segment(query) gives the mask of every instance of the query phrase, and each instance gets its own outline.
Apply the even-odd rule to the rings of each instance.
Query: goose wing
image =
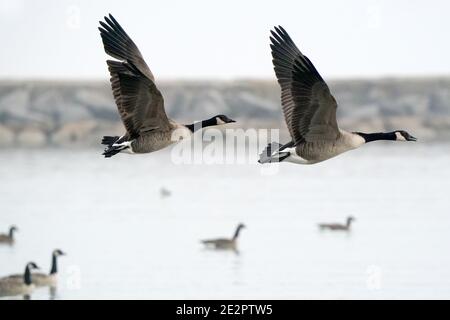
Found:
[[[106,23],[101,21],[99,28],[105,51],[109,55],[121,61],[116,61],[108,60],[107,63],[111,78],[110,80],[114,98],[119,111],[120,116],[130,138],[134,138],[147,132],[155,130],[166,130],[170,128],[170,124],[164,108],[164,100],[161,93],[156,86],[154,77],[148,66],[145,62],[137,47],[112,15],[104,18]]]
[[[309,59],[301,53],[286,31],[281,26],[275,27],[275,31],[271,31],[271,45],[274,69],[279,83],[281,87],[281,96],[283,113],[291,136],[296,145],[302,142],[311,142],[327,140],[336,140],[339,135],[339,131],[336,119],[336,114],[337,104],[327,85]]]

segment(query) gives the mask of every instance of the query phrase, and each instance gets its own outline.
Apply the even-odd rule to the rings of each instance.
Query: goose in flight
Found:
[[[322,230],[342,231],[350,231],[351,224],[354,220],[355,222],[355,218],[351,216],[348,216],[345,224],[335,223],[325,223],[319,224],[319,228]]]
[[[245,226],[245,225],[241,223],[237,227],[233,236],[231,239],[223,238],[204,240],[200,241],[208,247],[211,247],[215,249],[228,249],[237,250],[237,240],[241,230],[246,227]]]
[[[284,145],[274,142],[268,145],[260,156],[259,163],[265,163],[286,161],[301,164],[314,164],[334,157],[342,153],[359,147],[369,142],[379,140],[406,141],[415,141],[418,140],[404,130],[382,133],[372,133],[350,132],[339,129],[336,118],[337,103],[328,86],[309,59],[302,54],[285,30],[280,26],[275,27],[275,31],[271,31],[271,48],[275,73],[281,88],[281,102],[285,120],[292,140]]]
[[[164,107],[164,99],[157,87],[154,77],[136,45],[110,13],[109,17],[104,17],[105,22],[100,21],[100,33],[106,53],[120,61],[106,60],[111,77],[110,81],[114,98],[122,121],[127,132],[121,136],[104,136],[101,143],[107,146],[103,154],[106,157],[110,157],[120,152],[135,153],[150,153],[161,149],[190,136],[195,131],[201,128],[236,122],[225,115],[218,115],[202,121],[186,125],[177,123],[167,117]]]

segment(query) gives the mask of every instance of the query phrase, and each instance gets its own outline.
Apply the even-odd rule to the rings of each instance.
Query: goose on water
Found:
[[[354,220],[355,222],[355,218],[351,216],[348,216],[345,224],[335,223],[325,223],[319,224],[319,228],[322,230],[342,231],[349,231],[351,226],[351,224]]]
[[[301,53],[286,31],[281,26],[275,27],[275,31],[271,31],[271,45],[274,68],[276,76],[281,87],[281,102],[285,120],[292,140],[283,145],[275,142],[269,144],[260,156],[259,163],[265,163],[286,161],[301,164],[314,164],[334,157],[342,153],[359,147],[369,142],[379,140],[406,141],[415,141],[418,140],[404,130],[382,133],[372,133],[350,132],[339,129],[336,118],[337,103],[330,91],[328,86],[309,59]]]
[[[125,134],[121,136],[104,136],[101,144],[108,145],[103,154],[106,157],[110,157],[120,152],[135,153],[147,153],[159,150],[190,136],[197,130],[201,128],[236,122],[225,115],[218,115],[202,121],[186,125],[178,123],[168,118],[164,108],[164,99],[157,87],[154,77],[136,45],[110,13],[109,17],[104,17],[105,22],[100,21],[99,28],[105,51],[109,55],[120,61],[107,60],[113,94],[119,113],[126,130]]]
[[[161,198],[166,198],[171,196],[172,192],[164,187],[163,186],[160,190],[160,194]]]
[[[34,269],[39,269],[37,265],[33,262],[29,262],[26,266],[24,274],[19,277],[16,275],[0,278],[0,296],[13,296],[22,295],[26,296],[32,293],[35,287],[32,281],[32,275],[31,271]]]
[[[241,230],[246,227],[245,226],[245,225],[241,223],[237,227],[233,236],[231,239],[224,238],[212,239],[204,240],[200,241],[205,245],[216,249],[231,249],[236,250],[237,248],[237,240]]]
[[[0,243],[9,244],[15,243],[14,242],[14,233],[19,230],[18,229],[16,226],[11,226],[9,229],[9,230],[8,234],[0,234]]]
[[[65,253],[59,249],[55,249],[52,253],[51,264],[51,268],[49,274],[41,273],[34,273],[32,279],[33,283],[38,287],[47,286],[56,286],[57,284],[57,276],[58,270],[57,263],[58,257],[66,255],[65,254]]]

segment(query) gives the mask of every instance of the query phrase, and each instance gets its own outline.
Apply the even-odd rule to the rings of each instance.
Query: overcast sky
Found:
[[[342,1],[310,0],[228,0],[220,1],[204,0],[145,0],[95,0],[0,0],[0,37],[2,41],[0,52],[0,78],[60,78],[107,79],[106,58],[97,28],[98,20],[111,11],[140,49],[157,79],[200,79],[273,78],[273,73],[269,45],[269,30],[272,26],[280,24],[288,31],[298,46],[312,61],[324,78],[439,75],[450,75],[450,45],[449,41],[450,23],[450,1],[428,0],[346,0]]]

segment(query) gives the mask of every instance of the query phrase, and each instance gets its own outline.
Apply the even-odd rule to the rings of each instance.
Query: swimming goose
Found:
[[[62,251],[58,249],[57,249],[52,252],[52,262],[50,272],[49,274],[41,273],[34,273],[32,279],[33,283],[38,287],[45,286],[56,286],[57,282],[57,272],[58,274],[57,261],[58,257],[66,254]]]
[[[11,226],[8,234],[0,234],[0,243],[3,243],[10,244],[14,243],[14,232],[18,231],[18,228],[15,226]]]
[[[271,31],[271,45],[274,68],[276,76],[281,87],[281,102],[285,120],[292,140],[284,145],[274,142],[268,145],[260,156],[259,163],[265,163],[286,161],[301,164],[314,164],[334,157],[342,153],[359,147],[369,142],[379,140],[406,141],[414,141],[418,140],[405,131],[401,130],[384,133],[372,133],[350,132],[339,129],[336,118],[337,103],[325,82],[309,59],[301,53],[288,34],[280,25],[279,27],[275,27],[275,31]]]
[[[110,157],[120,152],[135,153],[147,153],[159,150],[190,136],[197,130],[201,128],[236,122],[225,115],[218,115],[206,120],[186,125],[177,123],[167,117],[164,107],[164,99],[156,85],[154,77],[136,45],[110,13],[109,17],[104,17],[106,23],[101,21],[99,28],[105,51],[109,55],[120,61],[106,60],[111,77],[110,81],[114,98],[121,118],[126,130],[125,134],[121,136],[104,136],[101,144],[108,145],[103,154],[106,157]]]
[[[351,226],[351,224],[354,220],[355,222],[355,218],[351,216],[349,216],[348,218],[347,216],[346,224],[333,223],[329,224],[323,223],[324,224],[319,224],[319,228],[322,230],[328,229],[326,230],[341,231],[349,231]]]
[[[237,239],[241,230],[246,227],[242,223],[237,226],[235,233],[231,239],[228,239],[224,238],[205,240],[200,241],[207,246],[211,246],[216,249],[231,249],[236,250],[237,248]]]
[[[24,295],[28,295],[34,290],[35,286],[32,282],[32,275],[31,271],[34,269],[39,269],[37,265],[33,262],[29,262],[26,266],[24,275],[17,276],[17,275],[0,278],[0,296],[9,296]]]
[[[163,198],[170,197],[172,193],[170,193],[172,192],[164,187],[163,186],[160,190],[160,194],[161,198]]]

